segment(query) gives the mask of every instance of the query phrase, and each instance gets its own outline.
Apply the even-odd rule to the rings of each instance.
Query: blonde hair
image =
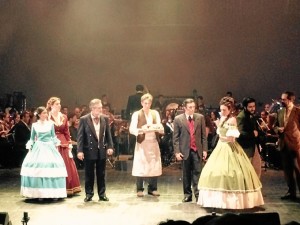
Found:
[[[57,97],[52,97],[47,101],[46,108],[48,112],[52,109],[51,108],[55,102],[60,101],[61,101],[61,99]]]
[[[141,102],[143,102],[145,100],[150,100],[152,103],[153,97],[151,94],[147,93],[145,94],[141,97]]]
[[[100,104],[102,105],[102,101],[99,99],[92,99],[89,104],[89,106],[90,110],[91,110],[93,106]]]

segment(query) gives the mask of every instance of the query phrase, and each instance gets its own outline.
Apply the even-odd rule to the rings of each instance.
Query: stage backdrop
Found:
[[[58,96],[62,98],[62,104],[71,106],[87,104],[91,98],[99,97],[103,94],[107,94],[115,110],[119,112],[127,105],[127,96],[134,93],[136,84],[145,84],[153,95],[182,96],[192,95],[195,89],[199,95],[204,96],[206,104],[216,106],[221,97],[228,91],[232,91],[238,102],[245,96],[252,96],[261,102],[270,102],[272,98],[276,98],[286,89],[294,91],[299,96],[300,72],[300,0],[279,0],[275,1],[255,0],[224,1],[212,0],[115,0],[108,1],[96,0],[62,0],[28,0],[26,1],[0,1],[0,20],[1,24],[0,41],[0,77],[1,83],[0,96],[16,91],[23,92],[27,97],[28,106],[44,105],[50,96]]]

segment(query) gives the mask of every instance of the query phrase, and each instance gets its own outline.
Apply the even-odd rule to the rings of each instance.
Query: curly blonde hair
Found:
[[[60,101],[61,101],[61,99],[57,97],[52,97],[47,101],[46,108],[48,112],[52,109],[51,108],[55,102]]]

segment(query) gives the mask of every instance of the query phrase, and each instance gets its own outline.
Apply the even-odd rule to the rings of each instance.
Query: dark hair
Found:
[[[232,92],[231,91],[227,91],[226,94],[227,96],[232,97]]]
[[[26,115],[26,114],[30,115],[30,112],[29,111],[25,111],[20,114],[20,119],[23,119]]]
[[[254,102],[255,103],[256,102],[254,98],[250,97],[245,97],[242,102],[243,107],[247,107],[249,103],[253,103]]]
[[[161,225],[189,225],[192,223],[187,222],[189,221],[181,220],[166,220],[168,221],[163,221],[158,224]]]
[[[144,86],[139,84],[137,85],[136,86],[136,91],[144,91]]]
[[[186,107],[187,105],[187,104],[196,102],[193,100],[195,99],[189,98],[185,99],[183,102],[183,106]]]
[[[214,110],[210,112],[214,114],[216,118],[220,118],[220,115],[218,110]]]
[[[293,102],[295,101],[295,94],[293,92],[289,91],[284,91],[286,92],[282,93],[287,95],[287,99]]]
[[[37,119],[40,119],[40,114],[47,109],[43,106],[41,106],[37,108],[36,111],[36,115]]]

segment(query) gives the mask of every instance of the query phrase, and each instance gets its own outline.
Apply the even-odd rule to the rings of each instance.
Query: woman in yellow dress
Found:
[[[197,204],[201,205],[203,207],[207,207],[229,209],[240,209],[251,208],[263,205],[264,203],[261,191],[262,185],[250,161],[240,145],[234,140],[239,136],[239,132],[237,128],[236,118],[232,116],[232,112],[234,109],[234,99],[230,97],[223,97],[220,102],[221,119],[217,131],[219,135],[219,141],[209,158],[201,173],[198,185],[199,191],[199,196]]]

